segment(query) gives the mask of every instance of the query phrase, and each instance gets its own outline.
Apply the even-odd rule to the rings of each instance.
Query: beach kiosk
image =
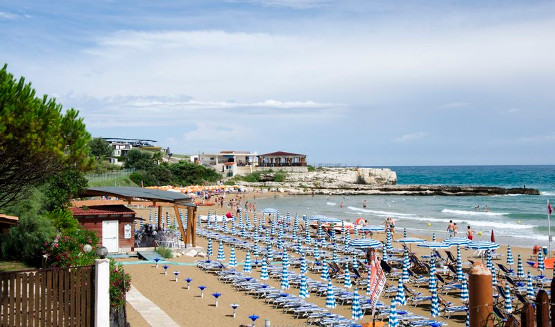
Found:
[[[93,198],[85,201],[73,201],[74,207],[70,209],[74,215],[87,229],[94,230],[101,239],[102,245],[108,248],[110,252],[130,251],[134,243],[134,233],[133,222],[136,218],[134,211],[124,205],[151,205],[158,208],[158,216],[162,218],[162,207],[173,207],[177,218],[179,215],[179,209],[187,210],[188,220],[188,226],[183,226],[181,220],[177,219],[183,241],[186,246],[196,246],[196,230],[197,208],[191,197],[177,192],[137,187],[90,187],[79,196]],[[162,219],[158,219],[158,228],[162,229]]]

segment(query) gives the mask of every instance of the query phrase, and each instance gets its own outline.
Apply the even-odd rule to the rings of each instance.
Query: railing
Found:
[[[94,322],[94,312],[95,300],[94,283],[95,279],[94,266],[82,266],[84,267],[60,268],[54,268],[8,272],[0,272],[1,297],[0,326],[92,326]]]

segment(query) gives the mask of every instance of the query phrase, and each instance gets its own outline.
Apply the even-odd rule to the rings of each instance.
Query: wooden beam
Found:
[[[187,244],[186,241],[186,236],[184,228],[179,214],[179,209],[178,205],[174,205],[174,211],[177,218],[178,223],[183,241],[185,245]]]
[[[158,230],[161,230],[162,228],[162,219],[163,221],[162,212],[162,206],[158,206]]]

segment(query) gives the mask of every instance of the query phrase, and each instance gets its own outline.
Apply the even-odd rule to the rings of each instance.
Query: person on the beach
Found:
[[[452,220],[451,219],[448,225],[447,230],[449,233],[449,237],[452,237],[453,235],[454,228],[454,224]]]
[[[458,227],[456,223],[454,223],[453,232],[453,236],[456,237],[458,232]]]
[[[343,202],[340,202],[340,208],[343,208]]]
[[[480,207],[480,205],[477,205],[474,209],[474,211],[477,211]]]
[[[362,205],[364,209],[365,208],[366,208],[367,205],[366,200],[364,200]]]
[[[484,211],[487,212],[489,211],[487,204]]]
[[[470,226],[467,226],[467,237],[469,240],[473,240],[474,231],[472,230]]]

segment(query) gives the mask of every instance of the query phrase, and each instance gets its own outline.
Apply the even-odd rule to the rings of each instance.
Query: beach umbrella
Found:
[[[370,239],[356,239],[351,242],[351,246],[355,248],[363,248],[361,249],[370,248],[378,248],[382,247],[382,243],[376,240]]]
[[[322,264],[321,279],[326,280],[330,279],[328,266],[327,263],[326,259],[324,257]]]
[[[505,285],[504,293],[505,295],[505,301],[504,303],[505,307],[505,311],[510,314],[513,310],[512,302],[512,298],[510,292],[510,287],[508,282],[506,282]]]
[[[234,267],[237,266],[236,256],[235,247],[234,245],[231,246],[230,255],[230,259],[228,264],[230,267]]]
[[[397,318],[396,301],[394,297],[391,302],[389,313],[388,326],[391,327],[398,327],[399,325],[399,323]]]
[[[407,238],[407,231],[405,227],[403,230],[403,238]]]
[[[414,237],[405,237],[403,238],[398,239],[394,242],[397,242],[407,244],[414,244],[426,242],[424,241],[426,240]]]
[[[358,292],[356,288],[355,289],[353,295],[351,310],[352,316],[350,317],[354,320],[358,320],[362,319],[363,315]]]
[[[404,254],[403,264],[402,273],[401,280],[402,278],[403,283],[408,283],[410,279],[409,275],[408,270],[410,266],[409,254],[407,249],[405,249]]]
[[[272,261],[273,259],[273,247],[270,245],[268,245],[267,248],[267,257],[269,261]]]
[[[258,225],[257,213],[255,212],[254,211],[253,218],[253,225],[256,226]]]
[[[470,327],[470,318],[469,314],[470,310],[467,310],[466,315],[466,321],[465,325],[466,327]]]
[[[352,284],[350,276],[350,272],[348,268],[346,270],[345,268],[344,279],[344,287],[347,288],[351,288],[352,286]]]
[[[493,266],[491,270],[492,276],[492,286],[497,286],[497,279],[496,268],[494,267]]]
[[[388,257],[387,246],[384,244],[382,248],[382,252],[383,260],[387,262],[388,261]]]
[[[235,217],[232,217],[231,222],[231,231],[232,235],[236,235],[237,234],[236,231]]]
[[[406,298],[404,292],[404,288],[402,279],[399,279],[398,282],[398,286],[397,293],[395,298],[396,302],[400,304],[401,305],[406,305]]]
[[[313,257],[317,260],[321,259],[320,258],[320,253],[318,244],[316,242],[313,254]]]
[[[228,227],[227,223],[228,225],[227,219],[223,213],[222,217],[223,231],[223,233],[227,234],[228,232]]]
[[[434,288],[431,292],[432,299],[431,300],[431,316],[434,317],[440,316],[439,315],[439,300],[437,290],[437,288]]]
[[[543,272],[545,268],[544,258],[543,251],[539,251],[538,254],[538,268],[541,272],[541,275],[539,276],[543,276]]]
[[[326,307],[329,308],[334,308],[336,307],[335,294],[334,296],[333,286],[331,280],[332,279],[328,279],[328,283],[326,295]]]
[[[418,244],[417,246],[420,247],[433,249],[448,248],[452,245],[442,242],[435,242],[431,241],[433,242],[423,242]]]
[[[487,260],[486,265],[489,270],[491,270],[493,266],[492,256],[491,251],[488,250],[487,253]]]
[[[336,263],[340,262],[339,261],[337,250],[337,243],[334,243],[332,258],[332,261]]]
[[[255,327],[255,321],[260,317],[254,314],[251,315],[249,317],[252,321],[253,322],[251,326],[251,327]]]
[[[527,273],[526,288],[526,294],[529,299],[534,299],[535,297],[534,290],[532,282],[532,277],[530,272]]]
[[[353,268],[353,270],[358,270],[358,262],[356,256],[353,256],[352,264]]]
[[[455,246],[466,245],[472,242],[472,241],[467,238],[459,237],[450,237],[446,239],[443,242],[452,246]]]
[[[217,256],[217,260],[222,261],[226,260],[225,259],[225,254],[223,248],[223,242],[221,241],[219,241]]]
[[[491,231],[490,241],[494,243],[496,242],[493,228]]]
[[[469,298],[468,287],[467,282],[465,278],[462,282],[462,284],[460,296],[461,300],[463,303],[467,303],[469,300]]]
[[[460,247],[457,247],[457,251],[456,268],[456,273],[457,281],[461,281],[464,279],[464,275],[463,271],[461,255]]]
[[[247,251],[246,253],[246,257],[243,268],[243,273],[251,273],[252,271],[252,267],[250,251]]]
[[[156,209],[155,214],[155,225],[159,224],[158,223],[158,212]]]
[[[360,228],[360,231],[365,232],[380,232],[385,231],[385,230],[384,226],[374,225],[367,225]]]
[[[260,273],[260,279],[264,280],[268,280],[269,278],[267,262],[267,258],[265,256],[262,261],[262,265]]]
[[[208,238],[207,251],[208,258],[209,258],[213,255],[212,240],[211,238]]]
[[[246,238],[246,229],[244,224],[243,223],[240,227],[240,237],[245,238]]]
[[[256,259],[259,255],[260,249],[259,250],[258,240],[256,239],[255,238],[253,250],[253,254],[255,257]]]
[[[366,281],[366,294],[369,295],[371,294],[371,280],[372,274],[371,276],[371,272],[369,269]]]
[[[509,267],[512,268],[512,266],[514,263],[513,256],[512,252],[511,247],[512,246],[508,245],[507,250],[507,257],[506,262]]]
[[[305,274],[303,273],[301,273],[300,292],[299,296],[302,298],[308,298],[309,296],[307,281],[307,278]]]
[[[152,211],[150,209],[149,216],[149,223],[152,223],[153,221],[152,215]],[[200,218],[199,221],[200,223]]]
[[[519,279],[523,279],[524,277],[524,272],[522,259],[520,254],[518,254],[517,259],[517,276]]]
[[[390,229],[388,229],[386,233],[386,247],[389,252],[391,252],[393,248],[392,245],[392,235]]]
[[[436,271],[435,268],[435,264],[432,262],[430,265],[430,269],[428,285],[430,292],[434,289],[437,289],[437,287],[435,275]]]
[[[344,252],[349,252],[351,250],[351,246],[350,245],[351,241],[350,234],[346,234],[346,236],[344,242],[345,242],[344,247]]]
[[[306,257],[304,251],[301,255],[300,259],[301,263],[300,267],[300,271],[302,274],[306,274],[308,270],[307,262]]]
[[[284,251],[283,254],[283,258],[282,262],[283,266],[287,267],[287,269],[290,265],[289,256],[287,251]]]
[[[467,249],[478,250],[494,250],[498,248],[499,248],[499,244],[491,242],[485,241],[473,241],[469,243],[466,246]]]
[[[290,286],[289,283],[288,273],[287,266],[283,265],[282,271],[281,282],[280,288],[283,289],[289,289]]]
[[[295,238],[297,239],[296,250],[297,253],[301,253],[303,252],[302,249],[302,245],[301,238],[299,237]]]
[[[322,230],[322,225],[321,221],[318,221],[317,224],[317,234],[319,239],[323,239],[324,237],[323,228]]]

